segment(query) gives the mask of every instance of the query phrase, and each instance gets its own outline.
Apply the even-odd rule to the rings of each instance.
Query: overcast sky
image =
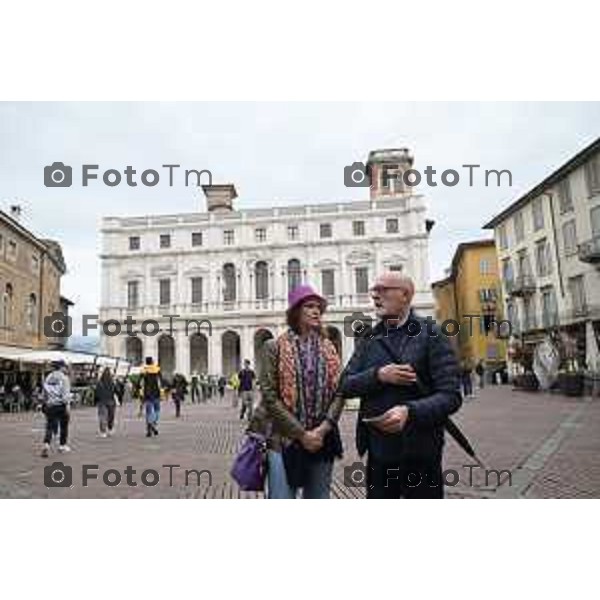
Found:
[[[186,169],[210,169],[214,183],[231,182],[237,186],[239,208],[302,203],[320,203],[367,198],[367,189],[344,187],[343,166],[358,160],[365,160],[370,149],[407,146],[415,153],[415,168],[423,171],[428,164],[438,171],[454,168],[460,171],[463,179],[456,187],[418,187],[429,199],[430,217],[437,221],[432,233],[430,258],[432,279],[443,277],[457,243],[491,235],[481,229],[483,223],[600,135],[600,103],[438,103],[0,103],[0,197],[3,211],[15,203],[23,205],[23,223],[37,235],[61,242],[69,270],[63,281],[63,294],[76,302],[72,315],[97,312],[99,297],[99,223],[100,217],[204,211],[204,196],[179,178],[171,188],[165,175],[156,187],[127,187],[124,176],[119,187],[107,188],[100,180],[81,187],[81,163],[100,164],[100,173],[111,167],[123,171],[128,164],[138,171],[155,167],[174,162]],[[461,164],[480,163],[483,169],[511,169],[513,184],[485,187],[483,176],[476,177],[472,188]],[[45,188],[42,168],[58,160],[73,166],[74,180],[71,188]]]

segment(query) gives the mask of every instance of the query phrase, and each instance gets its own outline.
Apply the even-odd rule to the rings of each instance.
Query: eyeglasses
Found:
[[[406,289],[402,286],[375,286],[371,288],[370,287],[369,292],[372,294],[381,294],[391,290],[404,290]]]

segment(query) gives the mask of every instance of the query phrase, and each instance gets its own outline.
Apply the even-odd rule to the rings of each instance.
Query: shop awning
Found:
[[[39,350],[0,345],[0,359],[5,359],[17,362],[36,364],[44,364],[56,360],[63,360],[69,364],[93,364],[95,361],[98,366],[107,366],[113,368],[118,364],[120,372],[129,366],[128,361],[111,357],[63,350]]]

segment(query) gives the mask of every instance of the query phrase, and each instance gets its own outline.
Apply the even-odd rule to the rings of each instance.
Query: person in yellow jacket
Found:
[[[146,426],[147,430],[146,437],[150,437],[153,435],[158,436],[158,424],[160,417],[160,403],[162,390],[160,389],[164,387],[159,365],[153,363],[152,357],[147,357],[145,361],[146,363],[141,378],[142,392],[142,396],[145,408],[146,422]]]
[[[229,384],[232,389],[232,404],[233,408],[237,409],[238,403],[238,394],[240,383],[238,374],[235,371],[230,378]]]

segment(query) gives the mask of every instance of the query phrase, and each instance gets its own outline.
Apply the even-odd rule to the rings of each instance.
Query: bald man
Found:
[[[357,448],[360,456],[367,454],[366,478],[367,498],[443,498],[442,461],[445,422],[449,416],[460,408],[462,402],[458,364],[448,339],[436,326],[415,314],[411,306],[415,291],[411,278],[397,272],[385,272],[376,279],[370,290],[378,322],[368,337],[358,345],[340,381],[341,392],[346,397],[360,397],[361,401],[357,422]]]

